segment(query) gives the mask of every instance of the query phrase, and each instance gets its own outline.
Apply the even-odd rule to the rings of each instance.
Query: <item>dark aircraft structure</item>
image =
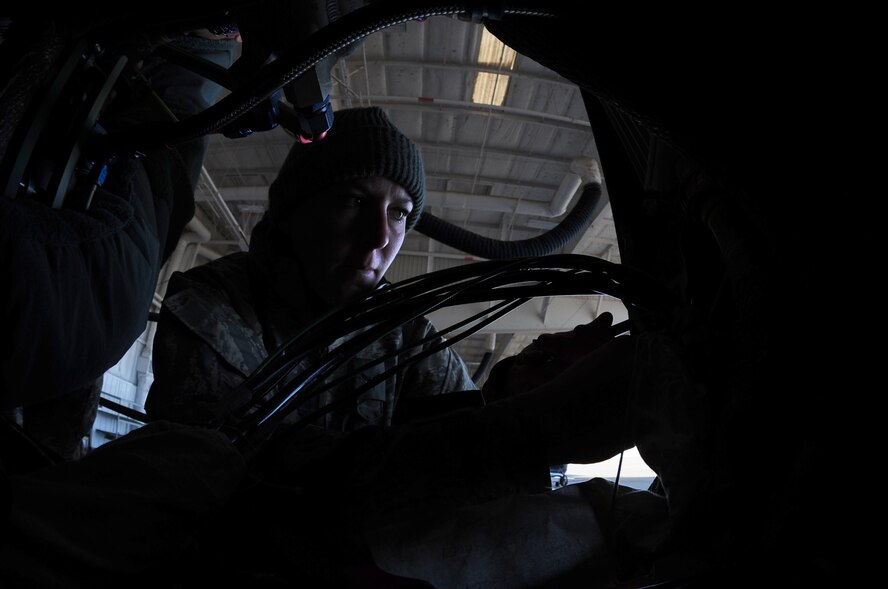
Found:
[[[53,17],[9,14],[9,34],[2,45],[0,174],[6,197],[62,210],[89,207],[89,193],[118,158],[220,132],[231,137],[283,125],[309,138],[335,127],[335,114],[323,99],[329,59],[373,32],[406,20],[450,13],[480,22],[502,42],[574,82],[582,91],[608,189],[619,241],[620,264],[517,247],[497,259],[423,277],[333,317],[269,361],[249,380],[243,403],[224,428],[236,442],[256,453],[294,398],[257,401],[304,350],[370,324],[381,334],[398,318],[461,302],[507,301],[495,310],[507,313],[511,302],[543,295],[606,293],[626,303],[632,333],[656,333],[670,341],[695,399],[674,403],[664,382],[664,397],[638,425],[638,447],[658,475],[657,490],[675,507],[669,550],[713,553],[714,570],[651,580],[649,587],[693,589],[705,587],[836,587],[867,574],[857,523],[868,521],[854,484],[844,478],[872,448],[866,416],[878,389],[878,311],[872,307],[880,260],[875,260],[882,162],[876,156],[883,105],[877,102],[883,49],[867,11],[826,11],[738,5],[700,9],[644,3],[492,2],[370,1],[317,30],[305,29],[298,2],[252,1],[143,7],[123,5],[104,11],[60,9]],[[105,133],[95,133],[106,103],[124,94],[122,71],[165,35],[200,27],[220,30],[235,22],[243,36],[244,56],[230,71],[201,70],[231,91],[218,104],[191,118],[163,125],[137,123]],[[478,244],[427,218],[416,230],[469,252]],[[7,443],[1,462],[9,473],[41,467]],[[595,586],[578,575],[546,586]],[[310,391],[317,375],[307,375],[289,388]],[[3,333],[5,350],[29,334]],[[29,275],[7,275],[3,285],[27,283]],[[24,21],[27,35],[13,34]]]

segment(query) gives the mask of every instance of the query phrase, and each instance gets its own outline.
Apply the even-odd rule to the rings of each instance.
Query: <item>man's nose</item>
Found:
[[[388,211],[383,207],[372,207],[372,210],[368,211],[365,221],[366,240],[368,245],[373,249],[381,249],[388,245],[390,238],[390,229],[388,221]]]

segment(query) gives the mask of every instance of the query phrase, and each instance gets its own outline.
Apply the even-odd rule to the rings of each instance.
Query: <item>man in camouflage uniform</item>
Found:
[[[269,193],[269,210],[253,232],[249,251],[230,255],[171,277],[154,341],[154,382],[146,402],[146,412],[152,418],[202,424],[223,420],[232,408],[229,396],[265,359],[322,314],[385,287],[384,273],[397,255],[406,234],[418,221],[424,202],[424,169],[418,148],[394,126],[384,111],[376,107],[341,110],[328,137],[311,144],[295,143]],[[477,389],[460,357],[448,347],[406,367],[328,414],[315,424],[335,431],[351,431],[367,425],[391,425],[400,400]],[[300,406],[287,420],[294,421],[337,399],[409,357],[442,341],[428,320],[419,316],[376,340],[329,376],[332,382],[375,359],[387,358]],[[329,350],[319,349],[299,366],[305,367]]]

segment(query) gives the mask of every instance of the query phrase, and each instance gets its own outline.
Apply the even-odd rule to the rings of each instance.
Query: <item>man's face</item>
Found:
[[[332,185],[302,201],[287,220],[287,229],[291,236],[293,249],[306,274],[309,284],[324,301],[333,305],[340,305],[368,292],[377,286],[402,246],[406,231],[406,219],[414,205],[408,193],[399,185],[383,177],[367,177]]]

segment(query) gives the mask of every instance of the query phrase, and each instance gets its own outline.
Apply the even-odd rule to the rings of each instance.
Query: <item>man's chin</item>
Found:
[[[339,304],[341,305],[349,303],[362,298],[374,290],[379,281],[375,277],[371,280],[352,280],[340,285],[338,292]]]

